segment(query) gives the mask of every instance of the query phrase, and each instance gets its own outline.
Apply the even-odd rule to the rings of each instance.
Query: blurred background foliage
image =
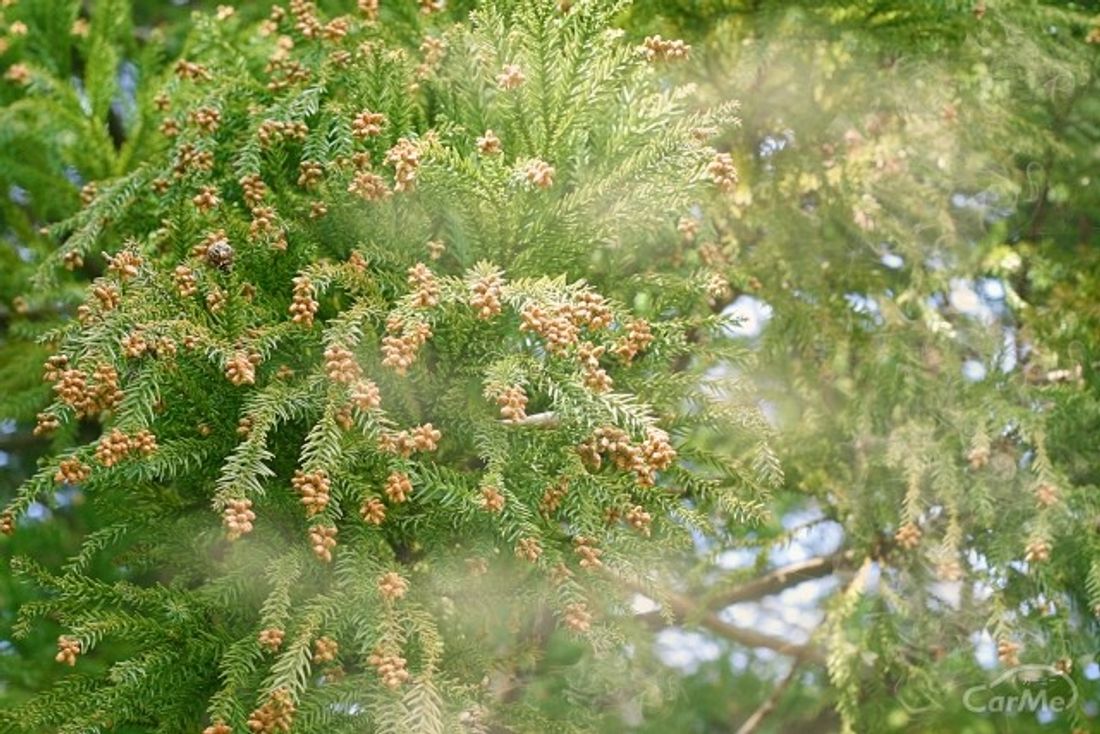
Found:
[[[1082,695],[1096,700],[1095,619],[1034,620],[1016,611],[1034,590],[1005,583],[1001,610],[991,618],[978,606],[960,616],[967,628],[992,632],[958,648],[959,630],[942,626],[933,598],[892,596],[960,560],[974,574],[1021,556],[1021,527],[1052,541],[1055,561],[1039,582],[1074,609],[1090,609],[1100,591],[1096,532],[1076,534],[1100,513],[1100,375],[1100,182],[1100,3],[987,0],[983,2],[639,0],[623,13],[623,28],[638,39],[657,33],[691,42],[695,62],[671,73],[670,83],[695,83],[702,104],[731,97],[741,99],[743,124],[720,143],[737,161],[742,181],[731,199],[707,203],[689,216],[698,228],[683,256],[725,270],[732,290],[717,306],[745,319],[736,337],[751,346],[756,361],[734,379],[750,382],[775,421],[787,486],[772,502],[773,523],[747,528],[730,519],[731,548],[699,548],[685,587],[703,599],[783,560],[840,552],[879,558],[902,522],[915,519],[905,478],[913,457],[936,469],[925,497],[938,543],[924,563],[877,569],[879,595],[859,598],[826,633],[837,650],[851,642],[850,659],[800,668],[778,689],[790,666],[782,657],[698,632],[661,639],[666,664],[681,672],[675,696],[640,722],[638,731],[733,732],[771,696],[779,713],[766,718],[760,731],[834,731],[838,707],[859,706],[884,730],[921,732],[1070,731],[1064,718],[979,716],[963,709],[959,690],[985,678],[996,634],[1034,622],[1030,648],[1074,660]],[[191,13],[220,3],[21,0],[5,3],[0,28],[0,326],[0,499],[9,496],[51,445],[31,435],[35,414],[49,398],[39,368],[47,352],[33,340],[72,309],[82,284],[99,274],[92,261],[71,275],[72,301],[24,313],[27,276],[49,245],[38,229],[76,211],[84,184],[127,173],[161,144],[149,102],[186,43]],[[0,571],[0,707],[42,689],[62,673],[52,661],[56,628],[13,641],[14,612],[32,593]],[[3,563],[22,554],[54,567],[78,551],[78,539],[97,525],[75,489],[56,502],[0,548]],[[751,619],[782,615],[795,631],[845,603],[843,593],[771,598]],[[1070,511],[1035,525],[1029,488],[1039,474],[1060,484]],[[415,1],[383,0],[383,20],[414,48],[424,31]],[[568,703],[568,670],[551,657],[528,695],[548,706]],[[861,681],[856,666],[876,649],[892,650],[891,679]],[[973,477],[973,450],[985,447],[994,473]],[[243,20],[261,20],[270,2],[239,4]],[[474,3],[452,3],[446,14],[461,19]],[[321,2],[327,11],[347,12],[353,3]],[[49,441],[66,446],[75,437],[61,433]],[[832,590],[853,581],[848,568]],[[571,642],[550,653],[569,658]],[[618,710],[609,723],[631,719]]]

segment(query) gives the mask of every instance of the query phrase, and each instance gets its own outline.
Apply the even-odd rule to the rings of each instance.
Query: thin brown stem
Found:
[[[776,709],[779,701],[794,680],[800,667],[800,661],[795,660],[792,664],[788,673],[767,698],[737,730],[736,734],[751,734],[757,730],[762,722]]]
[[[748,647],[770,649],[798,660],[803,660],[818,663],[824,663],[825,659],[823,652],[813,645],[796,643],[766,634],[733,625],[723,620],[715,613],[701,607],[687,597],[676,593],[662,590],[658,592],[648,588],[643,584],[620,577],[615,577],[623,586],[634,592],[648,596],[655,596],[665,601],[679,622],[696,624],[726,639]]]

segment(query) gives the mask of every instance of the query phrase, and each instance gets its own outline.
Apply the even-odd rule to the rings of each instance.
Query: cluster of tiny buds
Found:
[[[330,501],[330,480],[325,470],[320,469],[315,472],[307,473],[296,471],[292,481],[293,488],[301,495],[300,502],[305,507],[308,516],[316,515],[323,511]]]
[[[917,525],[912,522],[907,522],[899,528],[894,537],[899,546],[906,550],[911,550],[917,547],[920,543],[923,534]]]
[[[62,258],[63,265],[67,270],[72,271],[82,267],[84,263],[83,257],[79,252],[73,251],[65,253]]]
[[[500,409],[501,419],[520,421],[526,418],[526,407],[529,400],[523,386],[515,385],[505,389],[497,396],[496,401]]]
[[[602,553],[601,549],[596,548],[592,539],[581,536],[577,536],[573,541],[574,547],[574,551],[580,558],[579,564],[582,568],[589,569],[599,568],[602,564],[600,557]]]
[[[249,231],[252,238],[260,238],[275,232],[275,223],[277,219],[276,209],[270,206],[257,206],[252,211],[252,218]],[[277,235],[269,241],[269,246],[276,250],[282,251],[286,249],[287,245],[285,238],[285,233],[280,231]]]
[[[213,151],[196,148],[193,144],[188,143],[180,146],[177,151],[176,158],[173,168],[173,172],[176,178],[182,178],[193,172],[208,172],[212,170],[214,165]],[[173,120],[166,120],[162,127],[162,132],[170,137],[178,133],[178,124]]]
[[[203,734],[232,734],[232,728],[220,720],[216,720],[210,726],[204,727]]]
[[[442,434],[430,422],[416,427],[409,431],[401,431],[394,433],[383,433],[379,440],[379,447],[382,451],[408,457],[414,452],[428,452],[435,451]]]
[[[287,59],[286,55],[292,40],[285,36],[278,39],[281,43],[285,38],[288,43],[277,44],[277,51],[272,54],[266,67],[267,72],[272,75],[267,85],[270,91],[276,92],[286,89],[293,84],[308,81],[311,75],[309,68],[297,61]],[[304,139],[308,128],[301,122],[289,123],[289,130],[281,136],[275,136],[293,139],[299,139],[299,130],[302,130],[300,139]]]
[[[263,203],[268,189],[259,174],[254,173],[246,175],[238,180],[242,188],[246,204],[250,209],[254,209]]]
[[[108,270],[117,275],[120,281],[125,281],[137,276],[144,261],[142,257],[132,250],[126,249],[107,257],[108,263]]]
[[[56,415],[44,412],[37,414],[36,423],[35,427],[32,434],[39,437],[50,435],[60,427],[60,421]]]
[[[626,335],[617,342],[614,348],[615,353],[626,362],[630,362],[639,353],[645,350],[652,342],[654,338],[648,321],[641,319],[635,319],[630,324]]]
[[[234,386],[251,385],[255,383],[255,368],[262,360],[262,356],[256,352],[242,352],[234,353],[226,362],[225,376]]]
[[[700,228],[700,224],[698,220],[692,217],[682,217],[677,224],[677,230],[682,236],[685,242],[693,242]]]
[[[213,107],[208,106],[204,106],[192,110],[188,115],[188,120],[190,124],[200,129],[203,133],[210,134],[214,133],[219,127],[221,120],[221,114],[219,110]]]
[[[738,181],[738,175],[731,156],[727,153],[716,153],[714,157],[707,166],[706,170],[708,175],[721,191],[726,192],[732,191]]]
[[[489,319],[501,313],[502,309],[501,298],[504,282],[499,272],[489,272],[479,277],[470,284],[470,304],[478,318],[485,320]]]
[[[120,345],[125,356],[131,358],[137,359],[145,355],[149,348],[149,344],[145,339],[143,332],[139,330],[134,330],[123,337],[120,341]]]
[[[389,474],[384,486],[384,491],[391,502],[398,503],[403,503],[407,500],[412,491],[412,485],[410,477],[406,473],[395,471]]]
[[[542,554],[542,547],[536,538],[521,538],[517,543],[515,550],[517,556],[529,562],[534,563],[538,561]]]
[[[709,274],[705,288],[708,296],[708,302],[713,306],[720,303],[727,303],[731,298],[733,292],[728,278],[719,272],[713,272]],[[699,249],[702,255],[707,246]],[[716,246],[710,245],[716,249]]]
[[[181,59],[176,65],[175,70],[178,77],[182,79],[196,81],[206,81],[211,79],[212,77],[208,69],[201,64]]]
[[[438,280],[433,272],[423,263],[418,263],[407,270],[408,286],[413,290],[413,298],[415,305],[419,308],[429,308],[438,304],[440,288]]]
[[[4,75],[5,79],[11,81],[16,84],[25,85],[29,83],[30,79],[30,69],[25,63],[14,63],[6,71]]]
[[[75,369],[64,369],[59,371],[47,365],[46,376],[55,378],[54,390],[62,402],[74,408],[78,416],[91,415],[116,407],[123,400],[123,394],[119,386],[117,369],[106,363],[99,363],[93,373],[93,384],[89,384],[88,379],[82,371]],[[59,360],[56,364],[62,364]]]
[[[990,460],[991,454],[989,447],[985,446],[976,446],[969,451],[967,455],[967,460],[971,469],[978,470],[986,466]]]
[[[560,353],[576,342],[579,330],[577,325],[571,317],[573,312],[567,307],[561,306],[546,308],[536,304],[529,304],[521,311],[521,330],[534,332],[544,339],[551,352]]]
[[[326,374],[334,382],[345,384],[350,384],[358,380],[361,375],[361,371],[353,353],[341,344],[332,344],[324,351]]]
[[[380,525],[384,522],[386,515],[386,508],[383,502],[374,496],[363,501],[360,508],[360,515],[365,522],[374,525]]]
[[[387,328],[390,333],[383,337],[382,343],[383,365],[393,369],[400,375],[404,375],[415,361],[419,350],[432,334],[431,327],[426,323],[420,321],[409,324],[395,318],[388,321]]]
[[[354,406],[360,410],[365,411],[377,410],[381,405],[381,396],[379,388],[377,384],[371,380],[367,379],[359,379],[352,384],[350,390],[349,399]]]
[[[392,193],[383,177],[373,172],[361,170],[357,172],[348,186],[347,191],[358,196],[367,201],[381,201],[390,197]]]
[[[318,161],[301,161],[299,167],[299,176],[297,181],[298,185],[304,188],[312,188],[321,182],[323,178],[324,172],[323,166]]]
[[[480,504],[487,512],[498,513],[502,511],[505,505],[505,497],[495,486],[484,486],[481,490]]]
[[[55,661],[70,666],[75,666],[77,656],[81,653],[81,645],[78,639],[69,636],[59,636],[57,643],[58,651],[55,657]]]
[[[273,734],[277,732],[290,732],[293,722],[293,718],[296,708],[289,691],[281,687],[273,692],[267,701],[250,715],[247,724],[250,731],[256,734]]]
[[[360,140],[380,135],[387,121],[384,114],[373,112],[365,109],[356,115],[351,124],[352,135]]]
[[[166,137],[173,138],[179,135],[180,131],[180,123],[175,119],[170,117],[163,120],[159,128],[160,132]],[[181,175],[184,171],[181,165],[177,165],[176,170],[177,175]]]
[[[377,586],[379,591],[385,600],[391,602],[404,597],[407,592],[409,586],[408,581],[396,572],[391,571],[386,573],[378,579]]]
[[[304,141],[308,134],[308,128],[306,124],[300,121],[290,122],[269,119],[264,121],[258,129],[257,134],[260,141],[265,147],[284,140]]]
[[[550,189],[554,183],[555,168],[541,159],[532,159],[525,164],[522,169],[522,175],[527,184],[542,190]]]
[[[197,280],[194,271],[189,267],[185,265],[179,265],[175,268],[174,275],[174,282],[181,297],[185,298],[190,297],[196,294],[198,290]]]
[[[562,479],[545,490],[540,502],[540,511],[547,515],[551,514],[557,510],[568,491],[568,479]]]
[[[318,525],[310,528],[308,535],[313,552],[319,559],[325,562],[332,562],[332,550],[336,547],[337,541],[336,542],[337,528],[334,526],[322,526]]]
[[[513,64],[509,64],[504,66],[496,78],[497,86],[503,90],[512,90],[517,88],[525,82],[526,78],[522,70],[518,65]]]
[[[567,626],[572,630],[580,633],[587,632],[590,628],[592,618],[592,614],[588,611],[586,604],[582,602],[573,603],[567,604],[564,610],[564,620]]]
[[[426,79],[440,64],[445,54],[446,44],[445,39],[435,36],[425,36],[420,45],[419,49],[423,56],[423,62],[417,66],[414,72],[416,79]],[[414,82],[411,88],[414,92],[419,86]]]
[[[108,284],[101,284],[93,287],[93,294],[104,311],[110,311],[115,309],[121,304],[121,294],[116,286]]]
[[[14,516],[10,511],[6,511],[0,514],[0,534],[8,536],[14,534],[15,528],[15,521]]]
[[[371,169],[371,154],[367,151],[358,151],[349,156],[337,156],[334,160],[335,164],[342,168],[351,168],[355,171],[367,171]],[[349,191],[354,190],[349,186]]]
[[[218,313],[224,309],[227,301],[227,296],[224,290],[219,287],[215,286],[206,294],[205,301],[207,306],[211,313]]]
[[[134,452],[149,455],[155,452],[158,446],[154,435],[147,430],[140,431],[132,436],[128,436],[119,429],[113,429],[110,433],[100,438],[95,453],[96,458],[103,466],[110,467],[116,464]]]
[[[395,181],[394,190],[398,192],[409,191],[413,188],[420,164],[420,150],[416,143],[407,138],[402,138],[387,152],[384,160],[385,164],[392,166],[395,170]]]
[[[953,582],[961,580],[964,576],[964,570],[958,559],[952,558],[938,563],[936,567],[936,576],[941,580],[949,582]]]
[[[1020,663],[1018,655],[1021,648],[1019,644],[1009,640],[1000,640],[997,645],[997,652],[998,660],[1007,667],[1017,667]]]
[[[262,629],[258,635],[258,641],[259,645],[269,651],[274,652],[280,648],[283,642],[285,635],[284,630],[276,627]]]
[[[59,462],[59,466],[54,478],[57,483],[74,485],[79,484],[87,480],[91,475],[91,468],[86,465],[78,459],[74,457],[70,457]]]
[[[647,537],[651,534],[652,515],[639,505],[635,505],[627,512],[626,517],[627,522],[636,530],[637,530]]]
[[[478,150],[480,154],[488,156],[497,155],[502,152],[502,142],[492,129],[486,129],[483,135],[478,137],[475,142]]]
[[[410,675],[406,668],[407,661],[398,654],[386,654],[378,649],[368,657],[368,663],[375,668],[385,686],[392,689],[398,688],[409,679]]]
[[[192,198],[192,202],[200,212],[207,212],[221,204],[217,189],[209,184],[201,187],[198,193]]]
[[[646,38],[640,50],[648,61],[657,61],[684,60],[688,58],[692,47],[681,40],[665,40],[659,35],[653,35]]]
[[[231,499],[223,511],[223,523],[227,531],[226,536],[228,540],[233,541],[253,530],[253,522],[256,518],[255,512],[251,509],[252,505],[251,499]]]
[[[352,250],[351,254],[348,257],[348,267],[355,273],[361,275],[366,272],[366,266],[371,263],[367,263],[365,255],[358,250]]]
[[[1040,506],[1045,508],[1053,506],[1059,502],[1059,493],[1056,486],[1047,482],[1042,482],[1035,487],[1034,492],[1036,500]]]
[[[306,275],[298,275],[293,280],[294,288],[292,302],[289,310],[294,322],[309,326],[313,325],[314,317],[319,307],[318,303],[314,298],[314,289],[311,279]]]
[[[317,663],[326,663],[335,661],[338,654],[339,647],[336,640],[327,636],[323,636],[314,641],[314,646],[312,658],[312,662]]]
[[[1025,549],[1025,560],[1029,563],[1044,563],[1050,560],[1051,556],[1051,547],[1048,541],[1041,539],[1034,539],[1029,542]]]
[[[625,431],[615,427],[601,427],[595,432],[594,436],[579,447],[581,458],[597,469],[602,465],[601,456],[607,454],[618,469],[634,472],[638,483],[643,486],[652,486],[655,481],[656,472],[669,468],[675,460],[676,452],[669,441],[668,434],[654,427],[648,428],[646,439],[639,445],[633,445]]]
[[[600,365],[599,360],[607,349],[603,346],[598,346],[590,342],[583,342],[578,346],[577,355],[583,369],[585,385],[594,392],[599,393],[607,392],[613,385],[611,377]]]
[[[61,377],[69,363],[69,359],[67,355],[61,354],[57,354],[49,356],[43,366],[43,381],[56,383]]]

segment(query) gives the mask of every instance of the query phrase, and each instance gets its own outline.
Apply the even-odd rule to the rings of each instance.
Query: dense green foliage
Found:
[[[248,5],[148,31],[148,9],[97,2],[77,35],[78,3],[24,1],[5,14],[28,25],[6,50],[0,182],[16,193],[3,202],[3,384],[21,466],[49,453],[7,506],[16,532],[4,547],[21,579],[0,586],[19,657],[0,658],[11,731],[250,731],[293,713],[293,731],[731,731],[735,730],[1084,731],[1094,726],[1100,540],[1095,531],[1100,411],[1096,152],[1100,23],[1087,7],[1057,3],[542,2],[432,3],[292,3],[289,12]],[[966,693],[1025,663],[1078,694],[1064,713],[968,711]],[[650,628],[696,627],[702,636],[652,640]],[[664,608],[638,614],[635,591]]]

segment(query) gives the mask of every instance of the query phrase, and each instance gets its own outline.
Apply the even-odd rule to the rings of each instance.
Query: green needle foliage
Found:
[[[639,49],[611,27],[616,4],[490,3],[463,24],[427,38],[415,54],[388,43],[373,16],[327,18],[298,1],[258,28],[199,17],[171,80],[147,103],[162,111],[165,145],[127,173],[97,182],[81,212],[49,230],[60,243],[38,272],[28,307],[41,307],[66,288],[66,271],[100,259],[105,267],[71,322],[45,335],[54,350],[44,368],[57,400],[37,418],[40,433],[81,420],[103,426],[99,439],[59,452],[24,486],[3,515],[8,532],[34,502],[47,501],[59,484],[82,485],[103,523],[60,571],[20,558],[14,568],[49,594],[21,608],[17,632],[27,634],[46,616],[62,623],[57,658],[76,673],[5,717],[14,730],[107,731],[444,731],[496,722],[536,731],[587,718],[584,712],[492,706],[510,697],[482,684],[489,672],[519,667],[531,640],[560,626],[589,642],[593,666],[620,666],[622,580],[641,585],[662,557],[691,545],[691,534],[715,535],[714,511],[752,514],[779,477],[759,414],[700,397],[707,370],[742,356],[718,339],[724,320],[711,312],[721,288],[707,268],[665,267],[679,247],[669,222],[715,187],[729,188],[735,173],[705,139],[735,121],[732,104],[695,114],[662,78],[665,48]],[[744,461],[726,461],[683,443],[698,431],[722,431],[745,452]],[[113,578],[88,573],[102,556],[114,559]],[[119,655],[95,661],[104,640],[118,641]],[[624,686],[605,674],[602,687]]]

